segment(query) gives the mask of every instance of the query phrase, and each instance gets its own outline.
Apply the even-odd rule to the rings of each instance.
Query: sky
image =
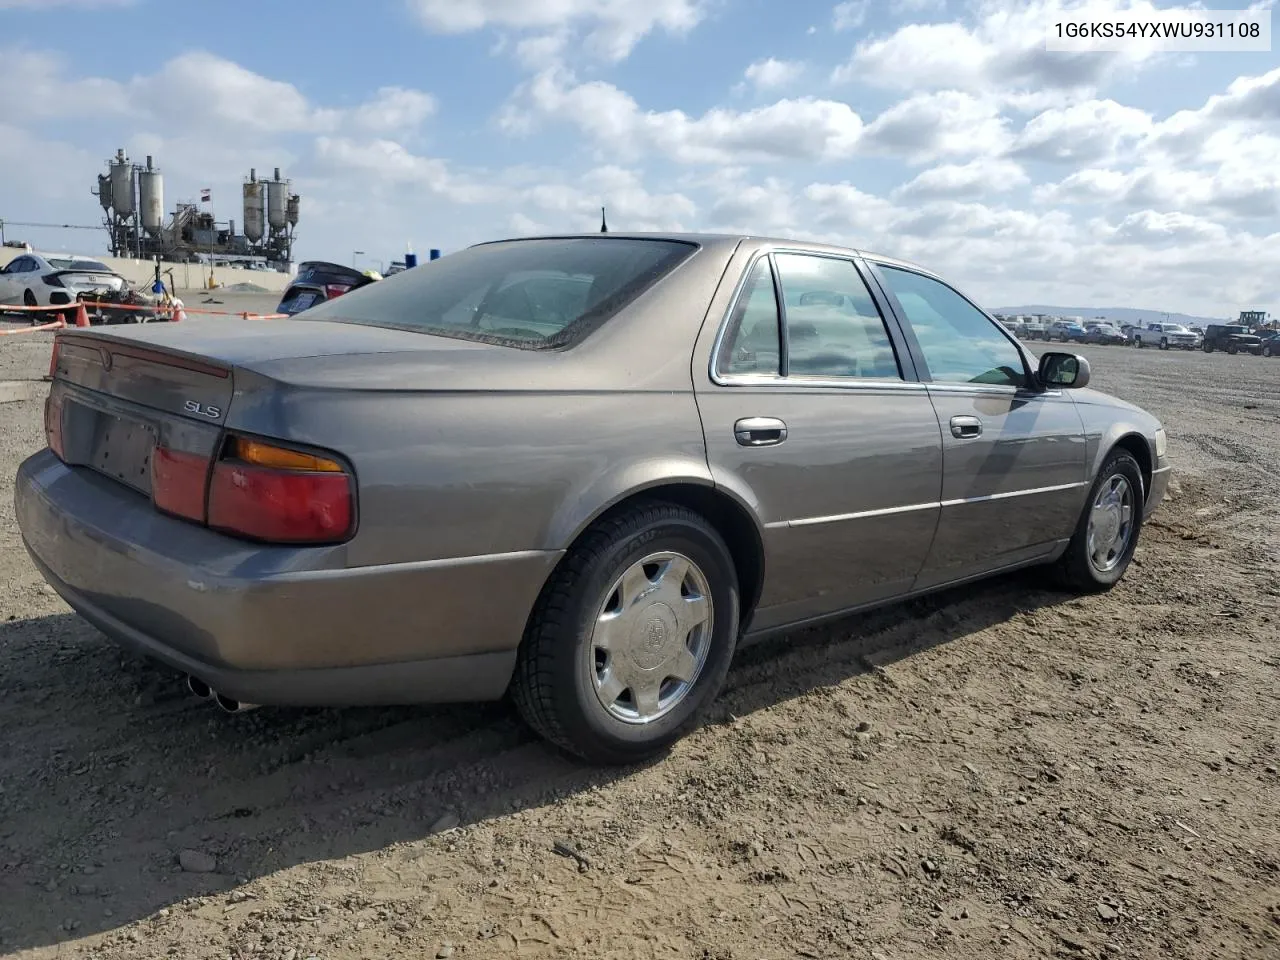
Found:
[[[509,236],[596,230],[605,205],[610,229],[738,232],[829,241],[900,256],[934,269],[990,307],[1025,303],[1139,307],[1224,317],[1251,308],[1280,313],[1280,53],[1058,53],[1045,50],[1045,26],[1077,0],[325,0],[222,0],[216,5],[153,0],[0,0],[0,219],[93,225],[101,212],[89,189],[119,146],[139,161],[149,153],[164,173],[166,209],[211,186],[215,215],[242,223],[240,185],[252,166],[262,175],[278,165],[302,198],[296,255],[374,267],[403,255]],[[105,233],[9,228],[40,248],[105,253]],[[1089,0],[1091,6],[1135,17],[1171,4],[1136,0]]]

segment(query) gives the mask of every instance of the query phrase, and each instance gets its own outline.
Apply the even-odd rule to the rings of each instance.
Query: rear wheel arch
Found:
[[[688,480],[669,480],[636,489],[602,506],[578,527],[564,554],[569,556],[588,531],[602,521],[647,503],[664,502],[684,507],[705,518],[723,539],[733,558],[739,584],[740,610],[739,625],[745,630],[761,594],[764,576],[764,546],[760,526],[748,507],[731,494],[709,482]],[[551,583],[559,567],[559,563],[547,578]]]

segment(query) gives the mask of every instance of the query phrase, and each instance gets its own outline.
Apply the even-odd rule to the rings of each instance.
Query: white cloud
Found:
[[[464,33],[491,27],[528,31],[555,31],[570,28],[583,31],[587,47],[597,55],[613,61],[624,59],[645,35],[659,29],[675,35],[684,35],[694,28],[704,16],[703,4],[698,0],[504,0],[409,0],[410,5],[422,23],[430,30],[445,33]]]
[[[757,61],[748,66],[744,74],[746,80],[752,84],[759,90],[768,90],[789,85],[801,76],[805,68],[802,62],[780,60],[771,57],[764,60]]]
[[[869,5],[869,0],[845,0],[834,7],[832,13],[832,27],[837,31],[844,31],[858,28],[864,23]]]
[[[1144,245],[1205,242],[1222,243],[1228,239],[1226,227],[1211,220],[1180,212],[1159,212],[1144,210],[1126,216],[1119,224],[1111,225],[1103,221],[1094,221],[1093,228],[1103,235],[1124,242]]]
[[[866,126],[863,147],[865,152],[905,157],[916,162],[925,162],[940,156],[970,156],[997,153],[1004,148],[1007,138],[1006,123],[992,101],[957,91],[943,91],[917,95],[894,104]]]
[[[374,98],[357,108],[353,113],[354,122],[362,128],[376,132],[405,133],[420,125],[436,108],[435,98],[421,91],[396,87],[385,87],[378,90]]]
[[[892,195],[895,200],[922,200],[940,198],[958,199],[1007,192],[1025,185],[1029,182],[1028,176],[1018,164],[1006,159],[983,157],[962,165],[945,164],[927,169],[893,191]]]
[[[544,215],[555,215],[558,222],[579,222],[598,215],[602,206],[607,209],[608,219],[613,229],[649,231],[671,230],[682,231],[691,227],[697,214],[697,206],[692,200],[678,192],[652,193],[646,188],[640,175],[634,171],[608,165],[591,170],[569,182],[539,184],[522,192],[522,200]]]
[[[1155,55],[1139,48],[1123,53],[1051,53],[1045,50],[1045,28],[1057,11],[1080,8],[1080,4],[1061,0],[981,0],[974,5],[978,15],[972,26],[961,22],[907,23],[887,36],[870,39],[858,44],[849,60],[832,71],[835,82],[861,82],[905,90],[952,89],[1001,92],[1071,90],[1091,91],[1153,59]],[[1148,0],[1114,0],[1108,3],[1093,3],[1102,19],[1114,19],[1119,12],[1132,19],[1156,9]]]
[[[1014,155],[1030,159],[1067,163],[1092,163],[1108,160],[1149,134],[1153,127],[1152,118],[1145,111],[1121,105],[1113,100],[1092,100],[1061,108],[1046,110],[1029,121],[1010,146]]]
[[[1215,171],[1144,166],[1128,171],[1103,168],[1088,168],[1074,172],[1059,182],[1040,186],[1033,192],[1037,202],[1048,204],[1105,204],[1144,209],[1157,213],[1202,212],[1210,216],[1255,219],[1280,216],[1280,168],[1273,164],[1249,168],[1224,167]]]
[[[835,159],[851,156],[862,132],[862,119],[846,103],[812,98],[786,99],[747,111],[716,107],[695,118],[680,110],[644,111],[630,95],[603,81],[577,83],[572,74],[551,69],[532,78],[499,120],[509,132],[528,132],[539,118],[549,118],[577,125],[596,145],[601,154],[632,159],[654,152],[681,163],[727,163],[760,162],[782,159]]]
[[[894,14],[900,16],[918,15],[924,13],[939,13],[946,9],[946,0],[891,0],[891,8]]]
[[[7,118],[19,122],[30,122],[33,118],[27,103],[58,104],[61,116],[76,118],[89,116],[108,117],[126,116],[132,112],[124,85],[114,80],[99,78],[68,78],[67,63],[58,55],[15,48],[0,48],[0,88],[9,91],[21,91],[21,96],[10,94],[0,98],[0,121]]]
[[[208,52],[195,51],[181,54],[165,63],[157,74],[134,78],[127,87],[128,101],[159,119],[176,121],[190,127],[265,131],[278,133],[332,129],[338,122],[338,112],[314,107],[293,84],[268,78],[231,61]]]
[[[1277,128],[1280,124],[1280,67],[1260,76],[1242,76],[1232,82],[1225,93],[1211,96],[1198,108],[1179,111],[1154,126],[1148,145],[1175,156],[1192,157],[1203,153],[1208,138],[1240,140],[1257,131]]]

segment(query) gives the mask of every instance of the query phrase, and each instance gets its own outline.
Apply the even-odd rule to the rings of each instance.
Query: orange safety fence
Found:
[[[245,319],[273,319],[288,318],[288,314],[257,314],[245,311],[221,311],[188,306],[184,304],[180,309],[183,314],[195,314],[234,317]],[[117,310],[143,310],[159,312],[172,311],[175,307],[165,304],[158,304],[153,306],[121,304],[91,301],[81,301],[87,307],[93,307]]]
[[[9,330],[0,330],[0,336],[14,335],[41,331],[62,329],[67,326],[66,321],[60,318],[55,322]]]
[[[68,326],[66,319],[60,315],[55,321],[12,330],[0,330],[0,336],[6,336],[50,330],[62,329]],[[2,308],[3,312],[30,313],[52,312],[63,313],[70,313],[73,309],[70,304],[64,305],[43,307],[37,306],[6,306]],[[82,319],[81,314],[85,314],[83,307],[75,308],[76,316],[75,324],[79,326],[88,326],[87,313]]]
[[[138,305],[83,300],[76,303],[53,306],[6,306],[2,308],[3,312],[77,312],[75,326],[89,326],[87,308],[129,311],[145,311],[169,315],[170,322],[177,322],[184,319],[190,314],[233,317],[244,319],[266,320],[289,318],[288,313],[258,314],[245,311],[220,311],[174,304]],[[0,334],[13,334],[69,326],[64,320],[56,324],[50,324],[8,331],[0,331]]]

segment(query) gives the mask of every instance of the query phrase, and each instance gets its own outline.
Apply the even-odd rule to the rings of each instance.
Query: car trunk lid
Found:
[[[99,290],[109,290],[118,292],[124,288],[125,282],[122,277],[112,274],[64,270],[55,273],[62,286],[75,294]]]
[[[122,483],[143,494],[151,495],[153,454],[157,445],[209,459],[214,455],[233,390],[232,370],[224,364],[98,334],[78,331],[59,335],[55,346],[54,377],[46,412],[46,429],[50,445],[69,465],[86,467]]]

